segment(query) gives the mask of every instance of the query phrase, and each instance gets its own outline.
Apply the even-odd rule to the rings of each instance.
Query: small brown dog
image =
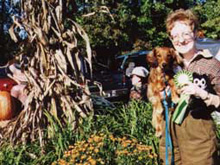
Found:
[[[162,102],[164,97],[162,93],[168,85],[170,87],[171,95],[171,100],[173,103],[177,103],[179,98],[173,79],[175,72],[174,70],[179,66],[182,66],[182,58],[177,54],[173,48],[163,47],[155,47],[147,56],[147,61],[150,66],[150,72],[148,80],[148,86],[147,95],[149,100],[152,104],[153,108],[152,121],[152,125],[155,127],[156,131],[156,136],[159,137],[162,135],[162,120],[164,120],[164,112]]]

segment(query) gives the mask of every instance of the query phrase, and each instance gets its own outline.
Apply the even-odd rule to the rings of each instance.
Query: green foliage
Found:
[[[206,37],[214,39],[219,39],[220,37],[220,0],[217,0],[217,2],[212,0],[207,0],[207,2],[203,4],[199,4],[193,8],[195,12],[196,12],[199,17],[201,25],[201,28],[204,32]]]
[[[166,32],[164,24],[165,19],[167,14],[170,10],[170,9],[166,7],[164,3],[161,3],[159,2],[149,5],[149,3],[145,2],[141,8],[141,15],[138,19],[138,23],[140,23],[140,29],[142,32],[142,40],[148,41],[148,49],[150,49],[156,46],[164,45],[165,42],[167,38]]]
[[[107,1],[103,4],[97,3],[100,1],[93,1],[85,7],[85,9],[78,13],[77,21],[82,25],[90,37],[92,47],[97,49],[103,47],[107,49],[113,49],[118,48],[121,50],[132,49],[132,46],[136,40],[140,35],[139,25],[137,22],[140,11],[140,6],[134,5],[129,4],[129,1],[117,2],[113,2]],[[108,8],[109,12],[101,10],[101,9],[104,4]]]
[[[154,130],[151,125],[151,114],[152,110],[150,104],[145,102],[132,101],[127,105],[119,105],[119,107],[114,109],[107,109],[99,110],[96,114],[93,119],[93,122],[87,122],[87,119],[84,121],[85,123],[84,127],[88,128],[88,127],[86,123],[93,124],[88,126],[91,128],[91,132],[97,131],[98,132],[102,132],[107,134],[110,132],[115,135],[118,136],[129,135],[129,136],[137,138],[139,140],[144,140],[148,141],[149,139],[148,135],[152,135],[154,134]],[[84,134],[88,136],[88,132],[86,132]],[[80,132],[81,136],[83,133],[81,132]],[[142,136],[145,135],[147,136]]]
[[[133,12],[131,7],[130,9],[129,6],[123,4],[127,3],[125,2],[121,3],[117,3],[109,1],[105,1],[105,3],[103,4],[96,0],[87,4],[78,12],[77,21],[83,26],[85,30],[89,35],[91,41],[91,45],[93,48],[98,47],[104,47],[107,49],[114,47],[121,46],[119,47],[125,46],[125,43],[129,43],[132,39],[131,37],[132,33],[131,29],[132,30],[135,25],[135,21],[136,17]],[[105,5],[104,7],[102,6]],[[103,8],[106,7],[108,8]]]
[[[50,125],[47,130],[48,132],[47,136],[51,136],[49,141],[41,151],[39,140],[25,145],[17,145],[13,147],[6,143],[1,149],[0,154],[0,164],[39,164],[50,164],[56,160],[64,159],[69,147],[72,146],[78,146],[81,148],[85,148],[82,146],[89,142],[96,137],[102,139],[103,145],[98,147],[97,148],[98,142],[94,142],[96,147],[97,154],[93,155],[93,157],[108,164],[116,163],[117,164],[125,164],[130,161],[134,164],[138,160],[141,164],[145,164],[142,162],[149,162],[149,164],[155,164],[158,160],[157,154],[158,152],[158,141],[154,135],[154,130],[151,125],[151,104],[144,102],[138,102],[132,101],[126,106],[120,104],[114,108],[105,108],[97,110],[94,115],[87,118],[82,119],[76,132],[70,129],[72,127],[61,127],[58,121],[47,114]],[[142,152],[139,148],[145,149],[147,150]],[[53,129],[49,128],[53,126]],[[52,129],[55,132],[51,132]],[[80,156],[83,156],[82,152]]]
[[[96,161],[97,164],[120,164],[118,165],[127,164],[158,164],[158,139],[154,135],[154,130],[151,124],[152,107],[149,103],[136,101],[132,101],[127,105],[118,105],[117,108],[105,109],[100,109],[97,111],[95,111],[95,115],[88,118],[84,119],[76,135],[77,142],[73,145],[70,146],[68,151],[64,154],[63,158],[53,164],[60,164],[68,162],[81,163],[91,163],[90,160]],[[89,152],[92,150],[94,152]]]
[[[19,145],[12,147],[10,144],[6,143],[1,147],[0,156],[0,164],[15,165],[26,165],[43,164],[47,164],[50,162],[54,161],[57,157],[54,153],[54,151],[49,149],[51,148],[50,147],[46,148],[44,152],[46,153],[44,155],[42,150],[41,150],[38,142],[34,142],[34,143],[26,145]]]
[[[155,2],[150,0],[142,1],[132,1],[128,0],[122,1],[101,1],[96,0],[83,5],[82,4],[83,9],[78,12],[77,21],[82,24],[86,31],[89,35],[91,40],[91,44],[93,48],[97,49],[101,47],[112,50],[116,49],[120,51],[129,51],[134,49],[136,50],[151,49],[156,46],[165,45],[169,45],[172,43],[169,42],[164,23],[167,15],[171,10],[179,8],[187,8],[192,5],[194,1],[190,0],[186,0],[182,1],[179,0],[175,1],[172,0],[164,2],[157,1]],[[100,9],[104,6],[108,8],[109,13]]]
[[[219,0],[215,1],[211,0],[201,3],[200,1],[188,0],[170,0],[165,2],[148,0],[142,1],[129,1],[131,0],[117,1],[106,0],[104,1],[94,0],[86,3],[81,1],[76,1],[78,5],[78,12],[71,15],[85,30],[89,35],[92,48],[97,51],[98,55],[103,54],[103,56],[115,55],[116,53],[124,51],[151,49],[156,46],[166,45],[170,46],[171,44],[167,36],[164,22],[168,13],[173,10],[181,8],[193,8],[199,16],[201,24],[201,27],[204,31],[207,37],[218,39],[220,34],[219,15],[220,17],[220,4]],[[100,49],[105,50],[99,53]]]
[[[59,120],[60,119],[58,119],[51,115],[47,112],[45,110],[45,113],[48,119],[49,124],[47,130],[47,137],[51,139],[50,141],[49,139],[47,146],[49,146],[49,149],[50,147],[52,151],[54,151],[56,156],[60,157],[71,142],[72,144],[74,139],[71,138],[74,136],[74,133],[70,124],[67,124],[65,128],[64,129],[62,125]]]
[[[73,145],[70,146],[68,151],[66,151],[62,159],[60,159],[52,164],[53,165],[60,164],[58,165],[65,164],[75,164],[79,163],[95,165],[96,164],[103,164],[108,165],[115,164],[119,165],[130,164],[145,164],[154,165],[158,164],[157,159],[158,155],[153,151],[151,146],[145,145],[139,142],[135,139],[128,139],[127,137],[117,138],[112,135],[113,134],[108,135],[100,134],[93,134],[87,140],[79,141]]]
[[[15,165],[19,164],[20,165],[51,164],[53,161],[53,165],[58,164],[67,164],[67,162],[71,164],[81,163],[100,164],[112,164],[121,165],[128,164],[132,165],[139,164],[145,164],[154,165],[159,164],[158,151],[158,140],[154,135],[155,131],[152,127],[151,122],[152,109],[151,104],[144,102],[133,101],[126,105],[119,104],[114,108],[109,108],[97,109],[94,114],[87,118],[82,119],[81,123],[76,131],[71,130],[71,127],[64,127],[62,128],[57,120],[47,115],[50,119],[51,126],[55,128],[55,132],[51,133],[49,127],[47,131],[50,132],[50,136],[54,135],[42,150],[39,141],[35,141],[24,145],[17,145],[13,147],[6,143],[1,147],[0,156],[0,164]],[[220,126],[217,124],[217,137],[220,138]]]

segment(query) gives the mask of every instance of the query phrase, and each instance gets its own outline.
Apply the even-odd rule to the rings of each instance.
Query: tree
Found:
[[[4,65],[6,64],[8,60],[13,58],[13,54],[16,49],[16,47],[10,38],[10,37],[7,31],[12,21],[10,15],[9,8],[10,10],[10,1],[6,0],[2,0],[0,3],[0,38],[0,48],[1,52],[0,56],[1,58],[0,65]]]
[[[201,30],[205,31],[204,32],[206,37],[214,39],[220,39],[220,0],[214,0],[216,1],[211,0],[208,0],[204,3],[199,3],[193,8],[195,12],[196,12],[199,17],[199,18],[201,25]]]
[[[166,31],[164,22],[167,15],[170,11],[179,8],[188,8],[194,4],[194,0],[180,0],[158,1],[148,0],[142,1],[138,0],[110,1],[100,1],[96,0],[91,2],[81,4],[80,10],[78,13],[77,21],[82,24],[85,29],[88,33],[91,40],[91,45],[93,49],[99,52],[98,50],[101,49],[105,50],[105,53],[101,53],[106,56],[109,52],[113,53],[110,55],[115,55],[117,51],[121,52],[123,51],[127,51],[145,49],[151,49],[156,46],[163,45],[170,45]],[[104,11],[103,6],[108,10]]]
[[[135,20],[136,16],[132,12],[131,8],[125,5],[126,2],[106,1],[103,3],[97,0],[86,4],[82,4],[82,5],[79,9],[77,20],[79,24],[81,24],[90,37],[92,49],[96,51],[98,55],[103,54],[106,58],[106,54],[112,53],[113,54],[117,52],[119,48],[127,47],[132,45],[132,38],[131,33],[132,35],[132,30],[135,24]]]

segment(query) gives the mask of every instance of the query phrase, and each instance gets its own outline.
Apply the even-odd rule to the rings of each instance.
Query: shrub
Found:
[[[65,152],[63,158],[51,164],[53,165],[74,164],[88,164],[92,165],[97,164],[122,164],[120,165],[129,164],[157,164],[157,159],[158,155],[154,152],[151,146],[148,146],[139,142],[135,138],[131,139],[126,138],[128,137],[117,138],[112,135],[105,135],[101,133],[96,135],[94,134],[90,136],[87,140],[79,141],[72,146],[69,146],[69,150]]]
[[[52,164],[69,164],[67,163],[81,164],[94,163],[101,164],[158,164],[158,139],[154,135],[154,130],[151,124],[151,118],[152,108],[150,104],[145,102],[136,101],[132,101],[127,105],[117,105],[117,108],[106,108],[95,111],[95,115],[88,118],[84,119],[78,130],[76,134],[76,138],[77,142],[71,146],[69,146],[69,150],[65,152],[63,158]]]

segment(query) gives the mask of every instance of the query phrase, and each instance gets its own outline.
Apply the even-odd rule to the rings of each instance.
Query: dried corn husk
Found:
[[[28,82],[25,90],[28,96],[22,112],[5,127],[0,129],[0,138],[10,139],[11,144],[21,143],[26,144],[28,139],[32,141],[38,139],[42,148],[45,143],[45,128],[48,128],[49,138],[54,136],[53,127],[50,119],[54,118],[62,127],[68,124],[72,126],[74,130],[77,127],[80,117],[86,117],[93,110],[89,89],[88,91],[87,81],[81,72],[81,58],[85,59],[91,68],[91,63],[92,55],[88,36],[79,24],[75,23],[73,20],[65,18],[63,14],[63,0],[45,1],[47,0],[21,0],[21,10],[24,16],[19,23],[14,17],[14,22],[9,31],[12,39],[16,42],[18,41],[14,30],[18,27],[23,27],[29,35],[27,41],[22,44],[18,53],[19,59],[22,59],[23,56],[28,56],[30,60],[29,59],[28,69],[24,71]],[[85,42],[85,46],[87,54],[83,56],[79,56],[78,43],[79,35]],[[64,27],[64,21],[67,21],[71,25],[71,29]]]

